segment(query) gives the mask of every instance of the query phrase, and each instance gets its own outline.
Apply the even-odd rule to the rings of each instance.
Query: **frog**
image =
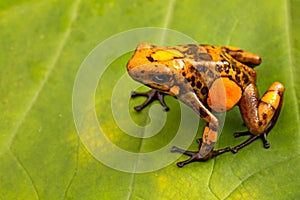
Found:
[[[201,118],[206,122],[201,138],[197,140],[200,148],[196,151],[185,150],[175,146],[171,147],[171,152],[177,152],[189,156],[189,159],[177,163],[178,168],[195,161],[206,161],[226,152],[236,153],[241,149],[258,139],[262,140],[264,148],[269,148],[270,144],[267,139],[267,136],[276,123],[280,113],[283,101],[284,91],[284,85],[279,82],[274,82],[266,91],[260,99],[256,82],[257,72],[253,69],[262,62],[261,56],[232,46],[218,46],[203,44],[191,44],[172,46],[157,46],[148,42],[144,42],[138,45],[127,64],[127,72],[131,78],[151,88],[149,92],[138,92],[132,91],[131,98],[142,96],[146,97],[145,102],[138,106],[134,107],[135,111],[140,111],[157,99],[162,106],[164,111],[170,110],[163,99],[167,95],[171,95],[192,109]],[[249,136],[243,142],[233,147],[228,147],[215,150],[214,148],[218,138],[218,132],[220,128],[220,123],[216,113],[223,113],[230,110],[237,105],[247,131],[233,133],[234,137]]]

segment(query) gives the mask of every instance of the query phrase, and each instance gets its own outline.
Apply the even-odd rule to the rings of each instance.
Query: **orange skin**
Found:
[[[192,161],[204,161],[228,151],[236,152],[259,137],[263,139],[266,148],[270,147],[265,137],[277,121],[283,99],[284,88],[282,84],[278,82],[273,83],[265,93],[261,99],[259,99],[256,84],[256,71],[252,68],[261,63],[261,59],[259,55],[244,51],[235,47],[225,46],[197,45],[186,45],[167,47],[154,46],[148,43],[141,43],[137,48],[127,65],[127,69],[130,76],[137,81],[154,89],[150,91],[151,98],[148,93],[139,94],[134,92],[134,96],[140,95],[149,97],[147,101],[135,110],[140,110],[151,102],[156,95],[166,110],[168,108],[163,101],[163,94],[172,95],[190,107],[202,118],[207,122],[202,138],[199,142],[200,147],[198,152],[185,151],[174,147],[172,151],[181,152],[192,157],[189,160],[177,163],[180,167]],[[218,118],[211,111],[220,112],[226,112],[236,105],[239,106],[242,117],[248,129],[248,134],[253,136],[243,143],[233,148],[228,148],[217,150],[213,150],[215,144],[217,140],[217,133],[219,126]],[[237,136],[246,135],[243,133],[234,135]]]

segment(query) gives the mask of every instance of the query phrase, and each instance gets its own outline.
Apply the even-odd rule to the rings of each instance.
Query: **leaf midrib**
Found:
[[[14,140],[14,139],[19,131],[20,128],[25,121],[26,118],[30,112],[37,101],[44,87],[48,81],[59,60],[67,42],[69,40],[72,30],[72,26],[77,17],[79,7],[81,0],[76,0],[71,7],[72,7],[71,11],[69,15],[69,20],[66,26],[66,29],[64,34],[63,34],[56,51],[55,52],[46,72],[45,71],[44,77],[40,82],[35,92],[27,106],[26,106],[24,111],[20,117],[16,124],[12,130],[10,135],[2,150],[0,152],[0,156],[1,156],[9,151]],[[12,152],[18,163],[20,167],[24,170],[31,181],[35,190],[35,191],[38,196],[38,192],[36,187],[28,171],[21,162],[16,155]],[[74,177],[72,177],[70,181],[71,184],[71,182]]]
[[[295,101],[295,107],[297,112],[295,112],[295,118],[296,122],[299,122],[300,120],[299,111],[299,105],[297,104],[296,85],[295,80],[296,69],[294,63],[295,63],[292,48],[293,50],[293,44],[292,39],[293,35],[291,29],[291,21],[292,17],[290,4],[290,0],[285,0],[285,5],[284,9],[286,14],[285,19],[285,25],[287,37],[286,39],[287,41],[287,52],[288,50],[287,57],[288,57],[287,61],[288,61],[287,65],[290,66],[291,70],[290,77],[291,77],[290,82],[291,80],[291,86],[292,91],[291,91],[293,98]]]

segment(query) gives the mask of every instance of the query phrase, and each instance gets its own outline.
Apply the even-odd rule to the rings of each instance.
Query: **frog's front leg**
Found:
[[[131,92],[131,97],[143,96],[147,97],[146,101],[140,105],[139,106],[135,106],[134,108],[136,111],[140,111],[141,110],[147,106],[152,102],[155,100],[158,100],[162,106],[164,111],[168,111],[169,109],[169,108],[166,104],[164,100],[165,93],[159,92],[158,90],[152,89],[150,91],[146,92],[134,92],[136,91]]]
[[[235,133],[234,136],[237,137],[245,135],[252,135],[249,139],[233,148],[232,147],[232,152],[235,153],[240,149],[246,146],[254,141],[259,138],[261,138],[264,144],[265,149],[271,147],[267,139],[267,135],[272,128],[275,124],[278,118],[281,108],[283,100],[284,87],[281,83],[275,82],[270,87],[265,93],[261,99],[258,98],[258,92],[256,87],[254,84],[250,84],[245,90],[239,105],[242,116],[245,123],[249,131],[240,133]]]
[[[217,118],[201,103],[194,92],[188,92],[177,97],[181,101],[186,104],[190,107],[202,118],[207,122],[207,124],[204,130],[203,135],[201,140],[198,140],[199,146],[199,151],[195,152],[183,150],[174,146],[171,150],[171,152],[178,152],[190,156],[190,159],[182,162],[177,163],[178,167],[182,167],[187,164],[191,162],[198,161],[205,161],[223,153],[227,152],[231,150],[229,147],[222,149],[217,150],[213,150],[215,144],[218,138],[218,133],[219,123]]]

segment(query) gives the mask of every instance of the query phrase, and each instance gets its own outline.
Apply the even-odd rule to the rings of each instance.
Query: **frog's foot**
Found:
[[[196,141],[200,146],[202,143],[202,138],[197,138]]]
[[[267,134],[266,132],[260,135],[253,135],[249,132],[247,131],[245,132],[238,132],[234,133],[234,137],[237,137],[251,135],[251,137],[244,142],[232,148],[231,147],[231,151],[234,153],[235,153],[239,152],[237,151],[243,148],[248,145],[254,141],[259,138],[261,138],[263,142],[265,148],[269,148],[270,147],[270,143],[267,140]]]
[[[168,111],[169,109],[169,108],[164,101],[164,98],[165,94],[154,89],[151,90],[147,92],[134,92],[136,91],[131,92],[131,97],[133,98],[139,96],[143,96],[147,97],[146,101],[140,105],[133,108],[137,111],[139,111],[141,110],[147,106],[152,102],[155,100],[158,100],[162,106],[164,111]]]
[[[226,152],[230,151],[232,150],[228,147],[223,149],[215,150],[213,150],[208,154],[204,157],[198,152],[188,151],[181,149],[175,146],[173,146],[171,150],[171,152],[178,152],[191,157],[187,160],[180,162],[177,163],[177,166],[181,168],[182,167],[185,165],[195,161],[205,161],[217,156],[218,155],[222,154]],[[196,140],[199,141],[201,140]],[[201,142],[200,145],[201,147]]]

